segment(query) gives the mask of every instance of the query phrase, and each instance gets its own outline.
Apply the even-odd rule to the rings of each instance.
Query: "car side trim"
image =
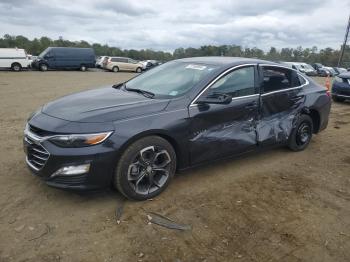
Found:
[[[300,89],[303,87],[301,86],[297,86],[299,87],[295,87],[279,90],[273,91],[266,93],[260,95],[262,96],[266,96],[271,95],[277,93],[285,92],[293,90]]]
[[[190,107],[195,106],[197,106],[196,102],[201,95],[216,82],[222,77],[226,74],[236,69],[243,67],[251,66],[255,66],[258,64],[254,64],[250,63],[251,64],[243,64],[232,67],[226,70],[209,83],[192,101],[190,104]],[[244,98],[242,97],[236,97],[239,98]],[[254,96],[252,95],[251,95],[249,96]],[[246,96],[244,97],[249,97],[247,96]]]
[[[342,95],[334,93],[331,93],[332,96],[337,96],[341,97],[350,98],[350,96],[348,95]]]

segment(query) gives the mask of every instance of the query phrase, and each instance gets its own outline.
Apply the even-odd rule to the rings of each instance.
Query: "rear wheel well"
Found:
[[[313,133],[315,133],[315,134],[319,132],[320,126],[320,115],[318,111],[314,110],[311,109],[309,113],[308,114],[311,118],[313,122]]]

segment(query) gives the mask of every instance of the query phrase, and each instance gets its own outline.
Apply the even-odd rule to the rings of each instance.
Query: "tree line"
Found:
[[[265,51],[256,47],[252,48],[235,45],[223,45],[217,46],[207,45],[196,48],[191,47],[187,48],[176,48],[173,53],[162,51],[157,51],[150,49],[143,49],[139,50],[131,49],[123,49],[116,47],[112,47],[105,44],[103,45],[96,43],[91,44],[84,40],[78,41],[71,41],[61,38],[54,40],[47,37],[35,38],[31,40],[21,35],[17,36],[12,36],[6,33],[0,40],[0,48],[12,48],[16,47],[25,49],[29,54],[38,55],[49,46],[64,47],[90,47],[94,49],[96,55],[119,56],[124,56],[139,60],[153,59],[163,61],[167,61],[180,58],[202,56],[225,56],[246,57],[263,59],[275,61],[287,61],[304,62],[312,64],[317,62],[329,66],[336,66],[339,59],[340,49],[327,48],[319,49],[315,46],[311,48],[304,48],[300,46],[296,48],[284,48],[278,49],[272,46],[269,51]],[[346,46],[342,66],[346,67],[350,67],[350,46]]]

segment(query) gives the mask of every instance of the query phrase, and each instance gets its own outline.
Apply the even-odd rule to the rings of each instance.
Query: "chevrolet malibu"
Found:
[[[31,115],[28,120],[24,134],[24,147],[26,154],[26,163],[31,171],[53,187],[72,190],[96,190],[113,186],[129,199],[142,200],[154,197],[159,194],[168,186],[176,171],[182,170],[215,160],[235,156],[262,148],[278,145],[287,145],[292,151],[301,151],[307,147],[313,135],[326,128],[331,104],[329,94],[326,89],[307,77],[292,69],[271,62],[253,59],[222,57],[205,57],[201,58],[189,58],[172,61],[159,66],[124,83],[70,95],[48,103]]]

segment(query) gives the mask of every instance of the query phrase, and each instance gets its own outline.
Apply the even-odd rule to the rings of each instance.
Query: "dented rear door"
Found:
[[[257,124],[257,137],[259,145],[265,146],[268,145],[279,144],[287,142],[292,130],[303,107],[305,99],[305,95],[301,84],[297,72],[283,67],[273,66],[261,66],[259,71],[261,78],[261,99],[260,118]]]

